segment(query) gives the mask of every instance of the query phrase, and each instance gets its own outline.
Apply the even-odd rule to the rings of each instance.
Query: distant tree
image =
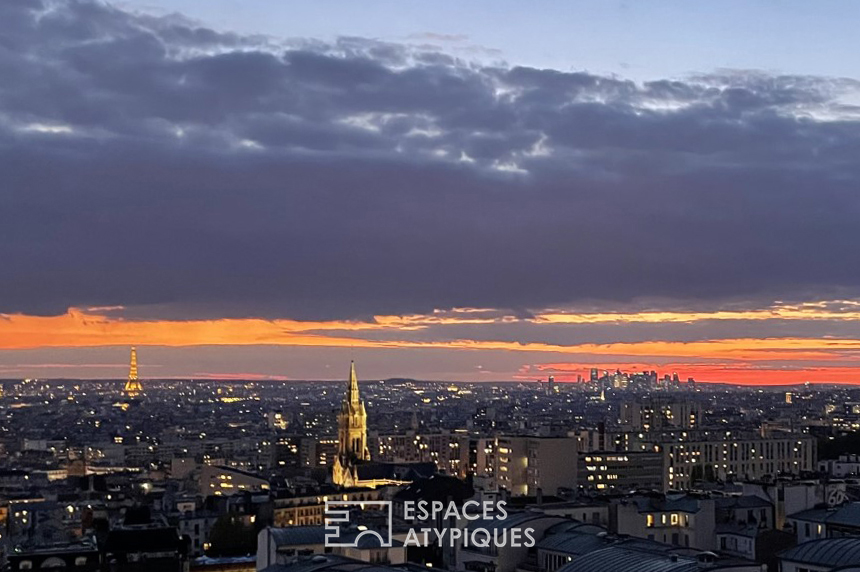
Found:
[[[706,464],[704,472],[704,480],[711,483],[716,481],[716,477],[715,475],[713,466]]]
[[[215,522],[210,530],[209,541],[210,546],[206,552],[207,556],[217,557],[241,556],[256,553],[256,535],[252,526],[245,525],[240,519],[229,515],[223,515]]]
[[[692,468],[691,475],[691,481],[694,483],[701,482],[703,478],[703,472],[702,467],[697,465]]]
[[[827,438],[819,439],[818,450],[818,455],[819,459],[836,459],[842,454],[860,454],[860,433],[856,432],[831,439]]]
[[[708,483],[712,483],[716,481],[714,470],[711,465],[705,465],[703,469],[702,465],[697,465],[692,468],[691,477],[692,482],[697,483],[707,482]]]

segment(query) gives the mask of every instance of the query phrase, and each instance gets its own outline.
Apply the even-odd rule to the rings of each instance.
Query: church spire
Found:
[[[351,361],[348,386],[338,418],[338,454],[333,467],[333,482],[338,485],[345,486],[352,486],[356,478],[355,470],[357,462],[370,461],[367,433],[367,412],[360,396],[357,376],[354,362]]]
[[[354,361],[351,359],[350,367],[348,392],[345,400],[349,402],[352,405],[358,405],[360,398],[358,383]]]

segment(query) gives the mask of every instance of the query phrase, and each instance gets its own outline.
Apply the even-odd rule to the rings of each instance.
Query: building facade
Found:
[[[666,487],[666,473],[664,469],[664,457],[660,452],[635,451],[631,452],[590,452],[578,454],[577,486],[582,490],[612,492],[639,490],[649,490],[664,491]]]
[[[495,480],[497,488],[504,488],[515,496],[537,495],[538,489],[547,494],[556,494],[559,488],[572,488],[576,487],[577,465],[574,461],[576,453],[576,439],[567,437],[499,436],[496,442],[496,461]]]

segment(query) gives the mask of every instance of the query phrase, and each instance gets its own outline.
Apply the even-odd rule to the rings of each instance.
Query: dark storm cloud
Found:
[[[703,320],[687,323],[618,323],[588,324],[554,324],[522,322],[483,324],[432,325],[418,330],[388,330],[370,331],[328,330],[317,332],[321,335],[352,337],[357,339],[382,341],[447,342],[466,340],[493,342],[498,341],[566,346],[585,344],[601,344],[634,343],[652,341],[693,342],[717,339],[749,338],[756,339],[779,338],[823,338],[827,337],[851,339],[858,335],[857,321],[839,320],[739,320]]]
[[[442,53],[354,38],[331,43],[277,40],[214,32],[174,15],[162,18],[129,13],[99,3],[8,0],[0,3],[0,251],[0,312],[58,313],[70,306],[122,304],[163,315],[249,315],[328,318],[416,312],[459,306],[534,309],[580,301],[621,302],[644,296],[708,301],[736,298],[771,300],[807,292],[860,292],[856,222],[860,213],[860,115],[847,98],[860,89],[854,81],[725,71],[678,81],[633,82],[583,73],[471,64]]]

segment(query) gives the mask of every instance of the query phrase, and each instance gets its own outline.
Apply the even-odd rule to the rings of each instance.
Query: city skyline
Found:
[[[860,5],[831,0],[689,1],[490,0],[273,2],[266,0],[0,0],[0,571],[110,572],[860,572],[860,310],[860,68],[854,59]]]
[[[629,43],[594,39],[558,40],[541,53],[519,36],[496,54],[498,38],[474,17],[445,29],[415,29],[417,15],[385,24],[389,33],[380,37],[370,16],[345,26],[348,9],[327,25],[311,8],[300,9],[281,35],[273,34],[284,13],[250,9],[230,30],[222,2],[203,8],[176,0],[116,5],[23,0],[0,5],[0,34],[7,38],[0,66],[9,81],[0,87],[0,224],[9,238],[0,245],[0,262],[12,278],[0,283],[0,378],[122,378],[128,345],[146,352],[149,377],[337,379],[341,364],[355,357],[368,377],[480,381],[571,379],[591,368],[676,372],[703,381],[755,384],[860,383],[860,275],[855,267],[860,106],[860,76],[847,57],[797,56],[802,34],[796,29],[768,40],[786,48],[758,55],[738,47],[757,45],[748,22],[767,8],[751,7],[734,46],[725,30],[706,37],[717,58],[694,52],[666,62],[667,47],[702,28],[711,10],[685,15],[663,46],[634,7],[579,8],[600,26],[630,12]],[[830,54],[849,13],[813,33],[818,49]],[[568,64],[562,61],[579,40],[597,46]],[[529,32],[554,29],[546,16],[525,18]],[[819,17],[791,2],[784,21]],[[740,4],[719,18],[744,16]]]

